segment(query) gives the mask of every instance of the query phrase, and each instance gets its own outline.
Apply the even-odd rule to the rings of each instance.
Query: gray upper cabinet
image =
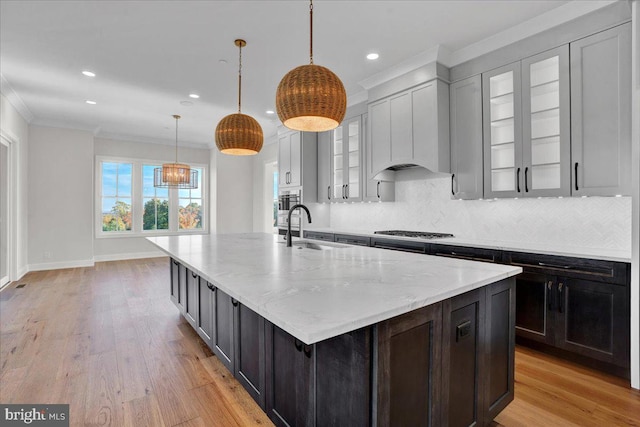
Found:
[[[369,122],[368,127],[369,142],[367,146],[369,153],[367,157],[368,178],[373,178],[385,169],[405,165],[416,165],[424,167],[434,172],[449,172],[450,163],[449,142],[449,97],[448,84],[437,78],[428,82],[369,104],[368,109]]]
[[[358,115],[353,117],[346,119],[335,129],[331,133],[331,142],[332,200],[336,202],[358,201],[362,200],[362,138],[364,131],[362,125],[362,116]]]
[[[559,47],[483,74],[484,148],[484,197],[530,197],[570,195],[570,122],[568,46]]]
[[[318,190],[318,202],[321,203],[332,202],[331,187],[331,172],[332,168],[331,163],[331,132],[318,133]]]
[[[457,199],[479,199],[483,197],[483,150],[482,127],[482,98],[481,75],[476,75],[450,85],[450,124],[451,148],[452,196]]]
[[[278,185],[279,189],[293,190],[294,191],[301,190],[301,202],[306,203],[313,203],[318,201],[318,134],[314,132],[288,131],[278,134]]]
[[[574,195],[594,196],[631,195],[631,24],[628,23],[571,43],[571,121],[572,143],[571,147],[572,173],[571,189]]]
[[[370,176],[369,169],[370,164],[368,160],[364,160],[363,183],[363,201],[371,202],[375,201],[382,202],[395,201],[395,182],[372,179],[368,178]],[[363,128],[362,126],[364,132],[362,145],[363,149],[363,159],[369,159],[369,145],[367,142],[368,135],[367,131],[368,127],[368,114],[362,114]]]
[[[289,132],[279,136],[279,156],[278,160],[279,178],[279,187],[293,187],[301,185],[301,136],[300,132]]]

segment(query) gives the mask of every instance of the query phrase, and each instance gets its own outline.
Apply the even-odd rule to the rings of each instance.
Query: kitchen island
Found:
[[[513,398],[513,382],[515,277],[522,269],[516,267],[410,254],[365,247],[297,241],[291,249],[271,234],[242,234],[154,237],[148,239],[171,257],[171,296],[183,315],[277,425],[487,425]]]

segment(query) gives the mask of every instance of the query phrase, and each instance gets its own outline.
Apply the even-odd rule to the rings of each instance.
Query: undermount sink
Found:
[[[338,249],[346,247],[345,245],[326,243],[325,242],[321,243],[314,242],[302,240],[292,242],[292,248],[302,249],[323,250],[329,250]],[[280,243],[287,243],[285,242],[277,242]]]

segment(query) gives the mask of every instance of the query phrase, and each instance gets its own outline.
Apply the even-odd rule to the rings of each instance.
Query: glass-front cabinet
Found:
[[[484,129],[485,161],[485,197],[524,197],[561,196],[570,194],[569,146],[569,82],[568,45],[558,48],[494,70],[483,74]]]
[[[332,201],[336,202],[341,201],[357,201],[362,199],[361,188],[361,158],[362,130],[362,117],[360,115],[353,118],[344,120],[333,132],[332,141]]]

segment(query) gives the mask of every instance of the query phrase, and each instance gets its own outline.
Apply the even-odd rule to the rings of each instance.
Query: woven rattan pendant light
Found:
[[[286,74],[278,85],[276,96],[276,107],[278,115],[284,126],[295,130],[321,132],[336,128],[343,120],[346,110],[346,92],[340,78],[329,69],[313,63],[313,2],[310,0],[310,64],[297,67]]]
[[[154,168],[154,187],[173,187],[183,189],[194,189],[198,188],[198,171],[190,168],[190,166],[186,164],[178,163],[178,120],[182,117],[178,115],[172,115],[176,121],[176,134],[175,163],[164,163],[161,168]]]
[[[261,127],[257,121],[250,116],[241,113],[241,82],[242,60],[242,47],[246,46],[246,41],[238,39],[234,42],[239,48],[238,96],[238,113],[228,115],[221,120],[216,127],[215,136],[216,144],[219,150],[224,154],[237,155],[255,155],[261,150],[263,143],[263,132]]]

